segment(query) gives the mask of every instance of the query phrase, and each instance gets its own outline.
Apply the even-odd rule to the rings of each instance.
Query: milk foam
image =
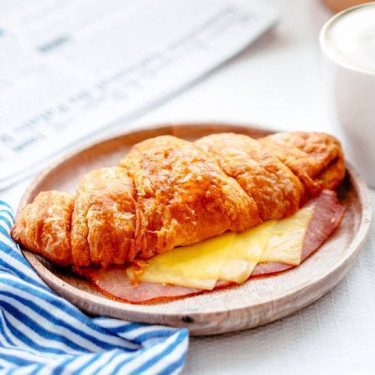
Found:
[[[336,17],[329,22],[322,34],[321,38],[322,46],[329,57],[339,63],[355,69],[367,71],[371,73],[375,73],[375,4],[369,4],[351,9]]]

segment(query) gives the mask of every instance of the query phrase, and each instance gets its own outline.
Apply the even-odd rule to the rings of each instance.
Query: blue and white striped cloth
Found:
[[[9,234],[13,220],[12,209],[5,203],[0,200],[0,374],[160,374],[175,374],[180,372],[185,361],[188,345],[188,330],[132,323],[104,317],[89,318],[68,302],[53,293],[40,279],[22,255]]]

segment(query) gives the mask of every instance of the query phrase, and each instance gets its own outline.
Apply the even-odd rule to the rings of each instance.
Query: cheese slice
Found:
[[[148,260],[144,271],[140,276],[140,280],[155,283],[170,284],[188,287],[210,290],[214,288],[219,278],[221,270],[232,247],[233,242],[236,236],[234,233],[228,233],[202,242],[198,244],[194,245],[177,248],[167,253],[156,256]]]
[[[273,220],[262,224],[250,230],[236,235],[235,239],[228,254],[227,259],[220,273],[219,279],[222,280],[235,282],[240,284],[246,281],[250,276],[265,249],[270,238],[274,227],[277,222]]]
[[[284,219],[277,221],[273,229],[272,235],[268,242],[266,247],[259,260],[259,262],[277,262],[295,266],[299,265],[301,261],[303,244],[308,225],[313,215],[314,209],[312,205],[299,210],[296,214]]]
[[[304,239],[309,223],[312,217],[314,208],[310,206],[299,210],[295,215],[278,221],[272,220],[240,234],[228,233],[202,242],[194,245],[176,248],[169,252],[155,256],[144,263],[145,265],[140,273],[134,268],[130,267],[127,272],[130,279],[135,279],[135,273],[139,280],[153,283],[179,285],[177,286],[210,290],[214,288],[219,280],[233,282],[240,284],[247,280],[259,262],[277,262],[295,266],[300,264]]]

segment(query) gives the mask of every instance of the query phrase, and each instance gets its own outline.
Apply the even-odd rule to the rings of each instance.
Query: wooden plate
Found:
[[[346,213],[340,228],[322,247],[319,251],[297,268],[276,276],[253,280],[240,286],[171,302],[151,305],[133,305],[109,299],[97,291],[86,281],[72,274],[60,270],[47,261],[25,250],[24,255],[46,283],[59,294],[83,310],[93,314],[110,316],[127,320],[189,328],[191,335],[200,335],[215,334],[245,329],[269,323],[293,313],[315,301],[326,293],[341,280],[355,260],[365,240],[369,227],[371,215],[370,201],[366,185],[354,170],[349,165],[346,179],[340,193],[342,201],[346,208]],[[80,179],[86,172],[99,167],[116,165],[133,144],[148,138],[165,134],[170,134],[187,139],[192,140],[208,134],[228,131],[241,133],[256,137],[264,136],[272,132],[255,128],[218,124],[184,124],[147,129],[129,133],[98,143],[79,152],[69,155],[42,173],[34,180],[21,201],[19,209],[33,200],[39,191],[54,189],[74,193]]]

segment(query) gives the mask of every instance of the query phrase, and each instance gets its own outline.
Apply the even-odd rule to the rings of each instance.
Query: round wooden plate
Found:
[[[72,274],[57,268],[47,261],[25,250],[24,255],[45,282],[59,294],[83,310],[92,314],[110,316],[126,320],[188,328],[191,335],[208,335],[240,330],[266,324],[293,313],[317,300],[331,289],[341,280],[355,260],[365,240],[369,227],[371,216],[370,201],[366,185],[354,170],[349,165],[346,179],[340,192],[340,198],[347,209],[341,226],[321,248],[321,249],[297,268],[276,276],[252,280],[240,286],[171,302],[151,305],[133,305],[108,299],[94,288],[90,283]],[[256,137],[264,136],[272,132],[255,128],[218,124],[184,124],[147,129],[129,133],[98,143],[79,152],[69,155],[42,173],[34,180],[21,201],[19,209],[33,200],[40,191],[54,189],[73,193],[82,177],[86,172],[99,167],[116,165],[133,144],[154,136],[169,134],[191,140],[213,133],[224,132],[237,132]]]

